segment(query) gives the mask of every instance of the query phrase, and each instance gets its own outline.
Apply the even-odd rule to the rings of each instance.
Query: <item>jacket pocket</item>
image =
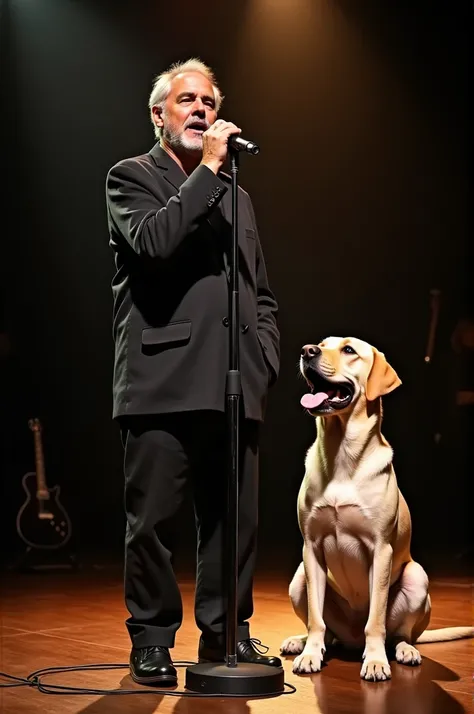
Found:
[[[177,346],[185,344],[189,342],[191,335],[191,320],[184,320],[157,327],[151,327],[142,329],[142,343],[143,351],[149,353],[154,353],[169,346]]]
[[[276,374],[270,360],[268,356],[268,350],[257,330],[257,336],[263,358],[267,369],[268,375],[268,385],[271,386],[276,380]]]

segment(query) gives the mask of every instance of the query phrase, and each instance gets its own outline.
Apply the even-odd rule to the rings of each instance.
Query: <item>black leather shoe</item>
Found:
[[[238,641],[236,647],[237,661],[241,662],[278,667],[282,666],[281,660],[275,656],[265,656],[257,650],[260,646],[267,653],[269,648],[263,645],[260,640],[253,638]],[[201,637],[199,644],[198,658],[200,663],[225,661],[225,650],[221,647],[213,647],[207,645]]]
[[[136,682],[142,684],[163,684],[168,686],[177,684],[177,672],[172,662],[168,648],[160,646],[154,646],[142,648],[133,648],[130,655],[130,671],[132,679]]]

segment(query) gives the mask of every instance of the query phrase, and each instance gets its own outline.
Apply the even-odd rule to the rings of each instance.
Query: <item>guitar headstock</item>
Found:
[[[41,432],[42,429],[40,421],[38,418],[33,418],[28,421],[28,425],[31,431],[36,432]]]

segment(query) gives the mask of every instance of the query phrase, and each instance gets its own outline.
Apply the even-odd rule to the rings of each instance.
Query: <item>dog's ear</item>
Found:
[[[374,360],[372,368],[367,381],[366,394],[367,400],[372,401],[380,397],[389,393],[401,385],[401,381],[395,371],[386,360],[384,355],[375,348],[372,348],[374,352]]]

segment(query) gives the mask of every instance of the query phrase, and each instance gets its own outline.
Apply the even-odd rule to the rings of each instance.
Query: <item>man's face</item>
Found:
[[[205,76],[197,72],[188,72],[177,75],[172,81],[170,92],[162,109],[155,107],[153,111],[157,126],[162,127],[162,136],[164,140],[172,149],[185,150],[193,153],[202,152],[202,134],[215,122],[217,115],[212,84]]]

